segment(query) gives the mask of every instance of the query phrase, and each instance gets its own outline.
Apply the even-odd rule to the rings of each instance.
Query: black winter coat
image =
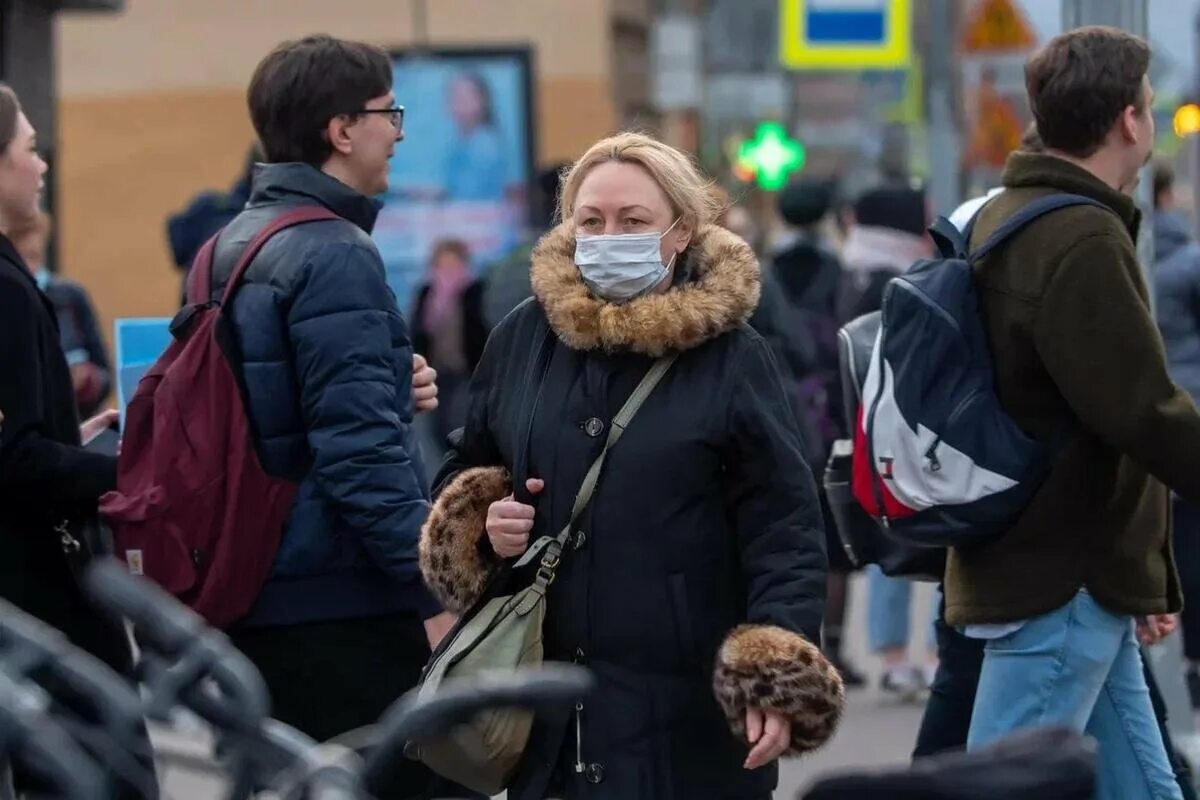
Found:
[[[687,252],[684,276],[669,292],[613,307],[590,295],[573,263],[574,241],[569,224],[550,233],[534,251],[533,283],[537,300],[524,303],[493,332],[471,386],[470,410],[462,441],[449,455],[438,482],[442,488],[425,530],[421,553],[426,581],[449,609],[464,609],[475,599],[495,562],[482,524],[488,507],[510,491],[508,475],[529,429],[526,384],[537,380],[527,366],[549,323],[556,336],[528,443],[529,475],[545,479],[532,536],[555,535],[566,520],[586,470],[602,448],[607,427],[658,354],[677,349],[681,355],[611,452],[591,503],[581,519],[582,546],[567,552],[549,594],[545,639],[547,659],[585,662],[598,677],[599,689],[580,714],[580,741],[569,711],[540,717],[509,797],[513,800],[541,799],[553,789],[570,798],[681,800],[767,797],[777,782],[774,765],[751,773],[741,767],[748,751],[741,728],[747,704],[779,710],[793,719],[793,753],[815,748],[830,734],[841,707],[841,680],[816,650],[825,593],[826,557],[817,495],[776,365],[763,339],[745,324],[759,293],[758,267],[748,246],[720,228],[706,228]],[[572,769],[577,752],[587,768],[580,776]]]
[[[9,240],[0,235],[0,378],[0,411],[4,416],[0,429],[0,596],[63,632],[74,642],[118,668],[127,667],[128,653],[123,633],[103,620],[84,599],[70,571],[55,527],[64,520],[79,523],[95,516],[98,497],[116,485],[116,458],[85,451],[80,445],[79,423],[70,373],[62,348],[53,305],[39,289]]]

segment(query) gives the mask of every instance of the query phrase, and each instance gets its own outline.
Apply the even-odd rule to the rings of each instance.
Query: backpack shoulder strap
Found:
[[[1057,193],[1039,198],[1028,204],[1003,222],[978,249],[970,252],[969,261],[975,263],[982,259],[1016,233],[1035,220],[1049,213],[1067,207],[1089,205],[1114,213],[1108,206],[1094,199],[1079,194]]]
[[[245,247],[226,284],[221,302],[222,308],[228,308],[234,295],[251,263],[265,244],[276,234],[290,227],[316,221],[342,219],[337,215],[323,206],[310,205],[292,209],[271,220]],[[211,286],[211,251],[208,257],[208,272]],[[215,245],[216,235],[206,246]]]

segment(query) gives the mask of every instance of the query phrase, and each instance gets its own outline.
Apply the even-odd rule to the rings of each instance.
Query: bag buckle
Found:
[[[543,568],[547,570],[554,570],[560,564],[560,554],[551,549],[547,549],[541,560],[540,565]],[[541,570],[539,570],[540,575]]]
[[[539,566],[536,575],[536,583],[543,587],[547,587],[555,581],[556,574],[552,568],[548,568],[544,566]]]

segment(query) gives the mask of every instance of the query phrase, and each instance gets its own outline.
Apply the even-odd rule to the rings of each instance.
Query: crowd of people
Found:
[[[431,652],[488,591],[494,573],[568,520],[594,458],[607,457],[546,596],[545,658],[587,664],[599,681],[593,700],[536,719],[509,798],[769,798],[777,783],[776,760],[816,749],[834,733],[846,692],[867,682],[845,655],[848,574],[866,567],[869,648],[881,661],[881,694],[928,704],[915,755],[980,748],[1030,727],[1059,724],[1098,740],[1100,798],[1192,798],[1138,648],[1171,634],[1185,597],[1200,600],[1200,412],[1200,249],[1173,201],[1173,176],[1164,164],[1154,168],[1155,285],[1145,286],[1133,248],[1143,222],[1131,195],[1155,145],[1147,44],[1116,29],[1085,28],[1058,36],[1028,62],[1025,76],[1035,123],[995,189],[953,218],[976,246],[1038,197],[1066,192],[1093,200],[1034,221],[974,267],[998,399],[1026,434],[1057,445],[1046,480],[1011,532],[977,549],[950,548],[933,607],[912,613],[912,577],[848,560],[820,476],[837,442],[853,438],[839,366],[838,327],[880,308],[889,281],[934,252],[925,193],[898,180],[845,199],[833,180],[800,179],[777,195],[781,231],[744,238],[755,221],[714,189],[689,156],[645,134],[617,133],[540,177],[545,215],[537,234],[481,276],[463,240],[437,242],[413,309],[399,309],[371,234],[403,125],[387,56],[375,47],[319,35],[278,46],[251,76],[247,99],[259,146],[232,192],[203,196],[168,226],[177,264],[185,268],[214,232],[211,301],[219,300],[244,249],[279,214],[317,204],[337,216],[278,232],[250,264],[228,309],[241,388],[261,467],[298,487],[271,570],[250,611],[226,631],[264,674],[278,718],[321,740],[370,723],[418,681]],[[86,444],[114,418],[103,410],[112,376],[93,311],[82,288],[44,269],[50,220],[39,208],[45,164],[15,93],[0,92],[0,594],[124,672],[132,659],[126,635],[84,602],[69,541],[89,543],[100,497],[117,488],[117,459]],[[669,356],[668,371],[610,453],[610,427],[651,365]],[[396,770],[396,797],[438,796],[449,788],[416,761]],[[1200,702],[1200,615],[1182,616],[1190,682]]]

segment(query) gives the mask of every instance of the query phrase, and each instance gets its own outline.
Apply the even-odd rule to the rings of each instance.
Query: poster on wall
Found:
[[[171,318],[119,318],[114,321],[115,364],[118,407],[121,414],[121,426],[123,430],[126,407],[142,377],[167,348],[173,339],[170,330]]]
[[[393,53],[395,97],[405,107],[404,140],[397,144],[391,163],[389,189],[373,233],[402,311],[410,312],[418,290],[427,278],[429,256],[440,242],[458,239],[469,248],[473,271],[480,276],[528,236],[535,147],[531,53],[528,48],[498,49],[459,49]]]

